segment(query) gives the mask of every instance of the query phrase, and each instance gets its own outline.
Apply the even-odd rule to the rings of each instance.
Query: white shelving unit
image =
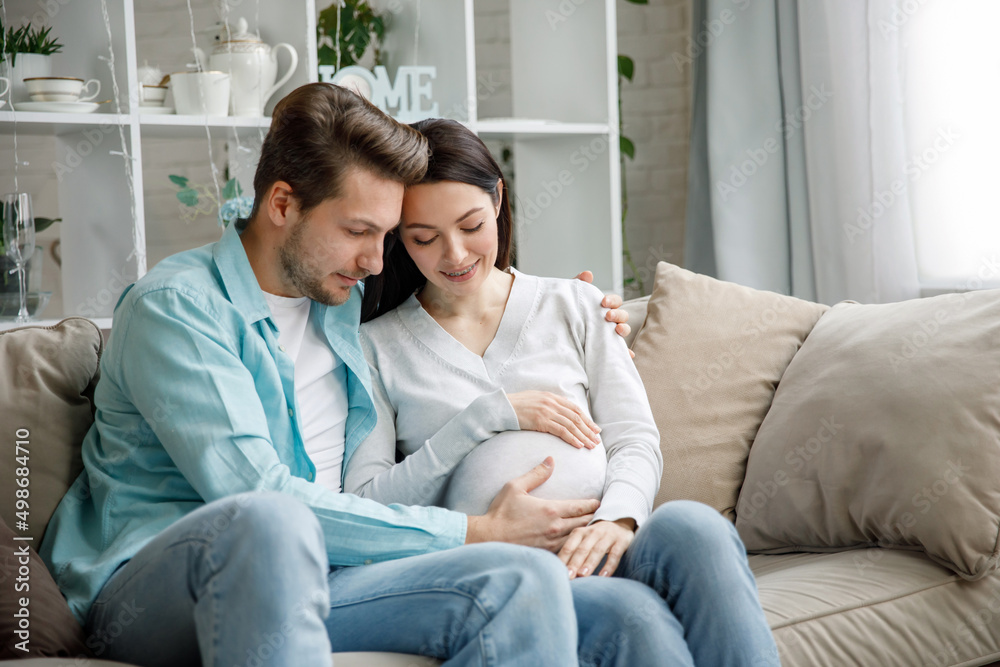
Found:
[[[383,50],[390,77],[399,65],[432,65],[438,69],[433,92],[441,115],[458,119],[486,139],[502,141],[512,147],[516,194],[515,209],[517,264],[525,272],[566,277],[590,268],[599,288],[622,292],[615,1],[577,3],[571,15],[560,14],[569,3],[552,0],[509,0],[512,112],[509,118],[481,118],[478,113],[475,37],[477,25],[474,0],[381,0],[376,4],[393,13]],[[89,316],[108,328],[113,307],[127,282],[145,273],[147,213],[144,197],[144,169],[156,165],[156,150],[143,151],[144,145],[156,140],[239,140],[251,144],[265,133],[271,118],[219,118],[143,114],[137,104],[137,67],[151,47],[137,37],[151,13],[178,20],[177,51],[190,47],[186,5],[158,0],[108,0],[111,46],[99,4],[60,0],[48,23],[67,48],[53,57],[53,75],[100,79],[103,100],[112,97],[112,77],[106,60],[113,49],[121,114],[111,102],[92,114],[34,113],[0,110],[0,135],[53,137],[63,259],[61,268],[62,312],[45,311],[43,325],[71,315]],[[315,1],[244,0],[227,14],[233,19],[242,15],[261,26],[264,42],[289,42],[299,51],[299,64],[291,80],[273,97],[265,113],[286,93],[317,78]],[[18,26],[22,17],[39,17],[37,0],[7,0],[7,24]],[[138,234],[140,257],[133,250],[133,222]],[[132,190],[129,186],[124,152],[130,155]],[[175,251],[201,244],[178,241]],[[253,190],[246,176],[240,178],[246,190]],[[207,38],[199,37],[200,47],[210,48]],[[13,327],[12,321],[0,321],[0,329]],[[553,25],[552,16],[565,18]]]

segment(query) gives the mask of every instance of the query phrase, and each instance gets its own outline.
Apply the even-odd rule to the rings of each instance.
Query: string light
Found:
[[[335,44],[336,63],[335,64],[335,72],[340,70],[341,62],[341,37],[342,29],[341,18],[342,9],[346,6],[346,2],[338,2],[339,8],[337,12],[337,25],[336,29],[337,33]]]
[[[214,152],[212,146],[212,141],[211,132],[209,127],[207,113],[203,117],[203,126],[205,131],[207,142],[208,155],[212,171],[212,184],[215,190],[216,200],[221,208],[222,200],[222,196],[218,181],[218,168],[214,160]],[[197,42],[194,25],[194,18],[191,0],[186,0],[186,5],[189,16],[189,27],[192,44],[192,53],[197,54],[193,49],[197,48]],[[196,65],[198,72],[203,72],[203,64],[196,54]]]
[[[419,64],[418,54],[419,44],[419,38],[421,18],[422,6],[421,0],[417,0],[416,5],[416,16],[414,36],[414,46],[413,65],[415,66]]]
[[[113,101],[115,105],[119,135],[122,150],[121,152],[125,167],[127,184],[130,194],[130,210],[132,217],[132,226],[133,254],[136,260],[137,276],[142,276],[146,270],[146,257],[138,223],[138,218],[135,206],[136,199],[133,172],[133,159],[129,153],[128,146],[125,135],[119,88],[115,70],[115,60],[112,29],[106,0],[101,0],[102,17],[104,22],[108,41],[108,57],[98,56],[107,63],[111,77],[113,92]]]

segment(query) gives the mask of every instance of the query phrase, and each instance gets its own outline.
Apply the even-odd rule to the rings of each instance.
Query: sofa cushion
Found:
[[[756,433],[770,405],[778,381],[810,330],[829,307],[696,274],[661,261],[657,266],[654,289],[648,304],[648,314],[634,342],[635,362],[646,389],[661,437],[664,471],[655,505],[674,499],[692,499],[711,505],[732,520],[747,456]]]
[[[43,562],[31,546],[31,541],[17,539],[17,535],[4,522],[0,521],[0,579],[5,589],[0,601],[0,659],[16,659],[32,657],[92,657],[91,652],[86,648],[84,633]]]
[[[981,665],[1000,658],[1000,637],[995,630],[1000,624],[1000,577],[997,573],[976,582],[968,582],[916,552],[876,548],[823,554],[751,555],[748,561],[756,577],[761,603],[776,641],[783,667],[840,667],[844,665],[878,665],[882,667]]]
[[[924,550],[930,558],[969,579],[980,578],[996,568],[1000,535],[1000,301],[1000,289],[877,305],[839,304],[822,317],[786,371],[752,449],[737,512],[737,527],[749,551],[773,553],[801,550],[825,550],[874,546],[894,546]]]
[[[18,479],[27,479],[28,520],[20,524],[12,490],[10,501],[0,502],[0,517],[19,534],[31,536],[35,547],[40,543],[44,530],[57,505],[82,468],[80,445],[93,420],[93,392],[97,382],[99,358],[103,349],[103,340],[97,325],[84,318],[69,318],[51,327],[31,326],[0,332],[0,422],[5,430],[3,436],[8,442],[19,441],[23,449],[17,451],[28,459],[17,460],[13,447],[0,458],[0,488],[16,489]]]

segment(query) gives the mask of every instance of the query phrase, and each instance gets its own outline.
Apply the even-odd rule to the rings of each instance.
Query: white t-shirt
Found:
[[[307,453],[316,468],[316,482],[336,492],[341,492],[341,474],[345,445],[346,422],[348,407],[346,369],[342,361],[329,346],[323,333],[309,318],[311,302],[307,297],[293,298],[283,297],[264,292],[264,295],[279,331],[279,344],[294,362],[294,382],[298,421]]]

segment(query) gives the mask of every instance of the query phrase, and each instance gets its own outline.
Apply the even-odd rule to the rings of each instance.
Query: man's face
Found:
[[[399,222],[404,188],[402,184],[381,178],[361,169],[353,168],[345,175],[341,196],[325,200],[304,216],[297,216],[286,240],[279,250],[284,282],[295,291],[316,301],[333,306],[341,305],[349,299],[351,288],[359,281],[382,270],[383,239]]]

